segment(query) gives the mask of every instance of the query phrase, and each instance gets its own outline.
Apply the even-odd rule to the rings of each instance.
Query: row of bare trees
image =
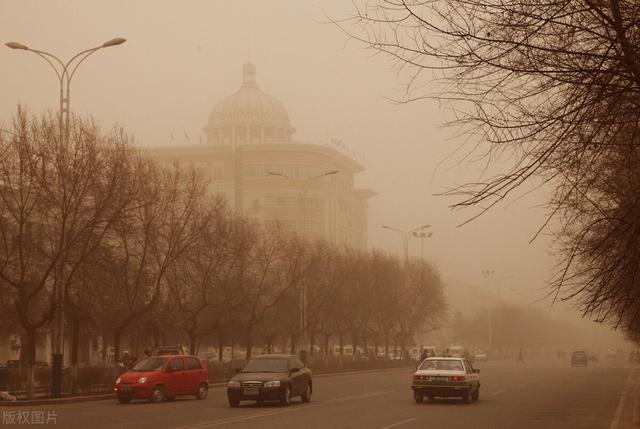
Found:
[[[560,266],[551,294],[557,299],[577,301],[586,316],[631,331],[640,331],[640,153],[640,3],[630,0],[526,0],[517,2],[485,0],[367,0],[354,3],[356,16],[335,22],[356,39],[394,60],[409,81],[406,102],[432,96],[452,108],[455,116],[452,122],[471,143],[468,154],[481,154],[488,165],[501,162],[498,174],[449,192],[462,198],[457,206],[476,206],[482,212],[499,203],[528,181],[552,189],[548,202],[549,220],[541,229],[549,226],[558,239]],[[436,76],[437,85],[423,85]]]
[[[0,303],[4,325],[22,333],[21,360],[31,365],[35,360],[37,336],[51,330],[57,305],[64,306],[65,325],[64,334],[70,345],[72,365],[77,363],[81,338],[102,338],[103,358],[113,346],[116,362],[125,346],[140,350],[168,343],[188,343],[193,353],[204,342],[226,345],[241,344],[250,356],[253,346],[270,348],[287,342],[293,351],[300,336],[300,289],[306,289],[307,331],[312,343],[328,348],[330,340],[338,338],[354,344],[409,344],[415,332],[439,324],[445,309],[441,279],[429,264],[415,260],[405,266],[384,253],[340,249],[323,242],[310,243],[277,228],[266,228],[230,213],[223,198],[210,194],[200,172],[183,166],[161,167],[134,149],[127,135],[117,129],[105,136],[93,122],[74,118],[69,141],[60,137],[57,119],[53,116],[31,117],[21,108],[10,125],[0,128]],[[62,303],[54,298],[55,289],[64,291]]]

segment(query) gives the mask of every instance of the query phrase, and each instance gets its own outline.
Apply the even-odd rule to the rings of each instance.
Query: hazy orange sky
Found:
[[[542,295],[545,282],[551,277],[554,260],[548,236],[528,243],[544,220],[541,192],[535,192],[509,204],[503,204],[467,226],[455,227],[476,211],[451,211],[448,206],[454,200],[433,196],[447,188],[478,178],[484,164],[458,164],[454,158],[445,159],[459,143],[454,129],[442,129],[446,114],[435,101],[424,101],[398,106],[386,98],[402,97],[403,83],[388,60],[364,49],[326,21],[322,11],[336,18],[353,13],[351,2],[342,0],[312,1],[159,1],[155,0],[67,1],[0,0],[0,41],[5,42],[14,40],[58,55],[65,59],[77,52],[117,36],[129,39],[125,44],[98,52],[81,66],[72,85],[72,110],[77,114],[94,116],[105,128],[120,124],[142,145],[171,144],[172,133],[176,143],[198,142],[211,109],[221,98],[235,91],[240,85],[242,64],[249,60],[256,64],[258,86],[280,100],[287,107],[298,140],[325,144],[330,138],[340,139],[354,151],[363,153],[366,172],[358,176],[358,185],[375,189],[380,195],[371,200],[369,219],[369,245],[400,254],[402,244],[397,236],[380,228],[383,223],[406,229],[427,223],[433,225],[434,236],[425,242],[425,255],[439,267],[448,284],[463,284],[470,289],[486,287],[480,271],[491,267],[498,277],[513,276],[501,282],[506,296],[511,288],[521,291],[526,302]],[[1,47],[0,52],[0,120],[7,121],[21,102],[35,112],[57,108],[57,81],[45,61],[30,53]],[[411,254],[419,255],[420,245],[417,240],[411,242]]]

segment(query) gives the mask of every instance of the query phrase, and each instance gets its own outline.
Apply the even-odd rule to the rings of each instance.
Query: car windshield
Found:
[[[139,362],[134,366],[133,371],[139,371],[143,372],[148,371],[156,371],[160,369],[164,365],[166,361],[165,359],[157,358],[148,358]]]
[[[438,370],[459,371],[463,371],[464,369],[461,361],[453,360],[425,360],[419,369],[422,370]]]
[[[275,372],[279,373],[288,372],[287,359],[279,358],[275,358],[271,359],[267,358],[263,358],[259,359],[251,359],[242,370],[241,372],[245,373],[252,372]]]

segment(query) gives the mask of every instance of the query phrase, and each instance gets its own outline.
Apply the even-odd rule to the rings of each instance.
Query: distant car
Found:
[[[571,366],[581,365],[583,366],[587,366],[588,364],[588,357],[586,352],[584,351],[573,351],[571,357]]]
[[[164,355],[162,356],[154,356],[144,359],[136,364],[131,371],[124,373],[116,379],[114,390],[117,400],[122,403],[129,403],[133,398],[148,399],[154,402],[161,402],[166,399],[171,400],[180,395],[192,395],[201,400],[207,398],[208,388],[208,369],[196,356],[172,355]]]
[[[246,364],[228,383],[227,392],[229,405],[236,408],[241,401],[250,400],[255,401],[260,404],[266,401],[277,401],[285,406],[289,405],[293,397],[300,397],[303,402],[310,402],[313,389],[312,372],[295,355],[277,354],[268,354],[252,357]]]
[[[174,346],[162,346],[155,350],[153,354],[154,356],[173,355],[187,355],[189,354],[185,346],[181,345]]]
[[[437,348],[438,347],[432,346],[425,346],[424,349],[423,348],[425,354],[429,357],[434,357],[438,355]]]
[[[465,357],[465,353],[467,353],[465,348],[461,346],[449,346],[445,351],[445,356],[448,357],[454,357],[463,358]]]
[[[431,358],[425,359],[413,375],[412,389],[414,393],[414,399],[416,403],[422,403],[425,397],[431,400],[436,397],[461,397],[466,404],[474,400],[478,400],[480,392],[479,370],[473,368],[469,361],[463,358],[444,358]]]
[[[617,359],[618,355],[616,351],[611,349],[608,349],[605,354],[605,358],[613,359]]]
[[[474,362],[486,362],[488,361],[488,357],[487,353],[481,350],[476,350],[473,355],[473,358]]]

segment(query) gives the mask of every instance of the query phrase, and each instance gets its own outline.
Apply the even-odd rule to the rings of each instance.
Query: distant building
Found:
[[[291,139],[296,129],[291,125],[286,109],[277,99],[264,93],[256,84],[256,69],[252,63],[243,66],[243,80],[240,89],[217,104],[213,109],[203,130],[206,135],[206,143],[151,147],[147,148],[149,155],[161,163],[181,162],[195,165],[211,180],[211,192],[224,194],[236,211],[254,219],[267,226],[278,223],[284,230],[298,233],[312,239],[321,238],[333,243],[363,250],[367,245],[367,221],[368,199],[377,194],[369,189],[357,189],[354,185],[354,175],[364,170],[363,166],[339,150],[329,146],[296,142]]]

